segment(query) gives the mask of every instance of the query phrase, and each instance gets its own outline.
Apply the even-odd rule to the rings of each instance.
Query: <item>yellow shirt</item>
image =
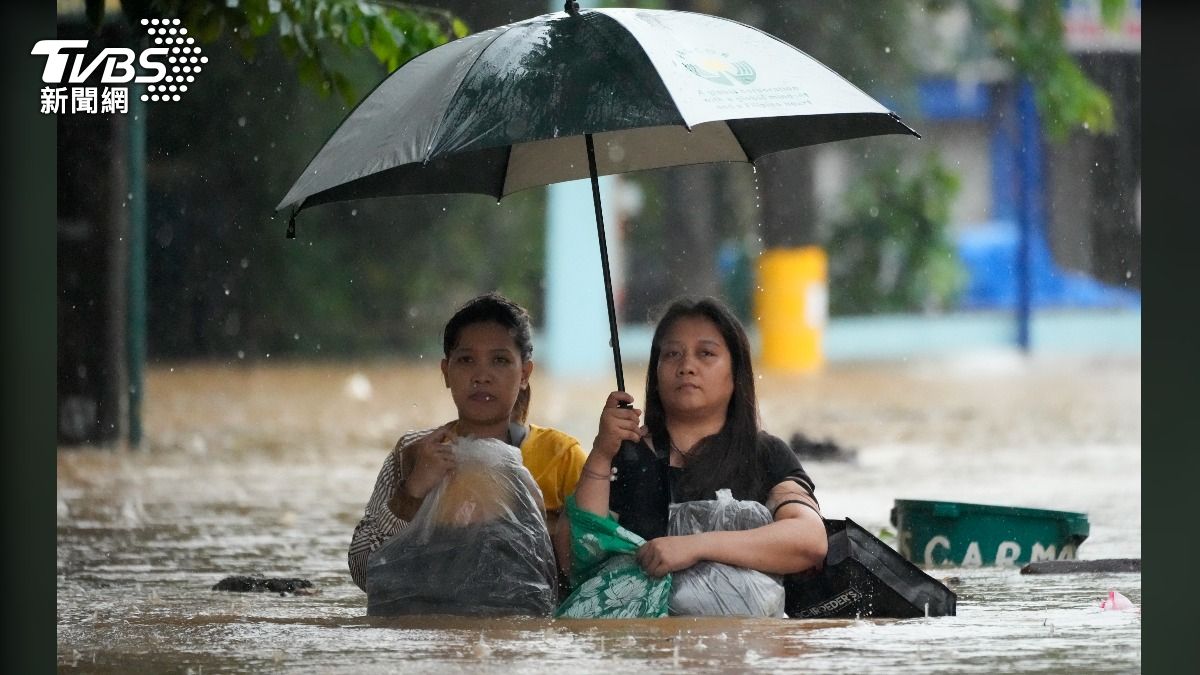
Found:
[[[547,513],[556,515],[564,508],[566,497],[573,493],[580,476],[586,456],[578,441],[571,436],[558,430],[529,424],[529,431],[520,447],[523,465],[529,470],[542,492]]]

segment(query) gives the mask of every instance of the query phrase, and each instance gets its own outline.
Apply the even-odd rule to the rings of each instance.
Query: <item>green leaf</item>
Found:
[[[237,47],[244,60],[248,62],[253,62],[257,52],[257,43],[251,39],[243,39],[238,41]]]
[[[354,21],[349,23],[347,31],[347,37],[350,44],[356,47],[361,47],[365,45],[366,41],[366,34],[367,30],[362,21]]]
[[[344,103],[348,106],[352,106],[356,103],[357,97],[354,88],[349,79],[344,73],[338,72],[332,74],[332,80],[334,89],[339,95]]]
[[[462,21],[456,17],[457,18],[452,19],[451,26],[453,34],[456,38],[462,38],[470,33],[469,27]]]
[[[211,42],[216,40],[220,35],[223,29],[224,20],[223,15],[220,11],[213,11],[210,9],[204,12],[195,23],[195,28],[191,30],[196,36],[197,40],[204,42]]]
[[[313,87],[319,90],[323,89],[322,85],[325,80],[320,63],[315,56],[305,56],[299,60],[298,67],[298,74],[302,83]]]
[[[370,49],[379,61],[388,64],[396,52],[397,44],[393,37],[388,21],[384,18],[374,20],[370,30]]]
[[[254,37],[261,37],[268,34],[272,29],[274,22],[274,17],[268,13],[262,14],[248,13],[247,17],[247,21],[250,33]]]
[[[295,59],[299,52],[299,48],[294,37],[285,35],[280,37],[279,41],[279,45],[286,58]]]

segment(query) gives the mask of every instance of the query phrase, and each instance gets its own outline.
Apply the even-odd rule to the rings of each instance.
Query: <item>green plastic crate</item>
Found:
[[[1080,513],[1029,508],[953,502],[896,499],[891,514],[891,522],[896,526],[899,552],[910,561],[923,567],[956,566],[971,567],[1001,565],[1023,565],[1032,561],[1074,559],[1079,545],[1087,538],[1090,528],[1086,513]]]

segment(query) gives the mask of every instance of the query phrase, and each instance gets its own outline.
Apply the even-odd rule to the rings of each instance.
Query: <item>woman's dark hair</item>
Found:
[[[528,312],[522,307],[494,291],[474,298],[460,307],[446,324],[443,335],[443,345],[444,355],[448,358],[450,353],[458,343],[462,330],[468,326],[481,323],[496,323],[505,328],[513,339],[519,352],[522,363],[528,362],[532,357],[531,321]],[[510,419],[515,422],[525,424],[531,396],[531,387],[528,385],[519,392]]]
[[[757,500],[763,498],[765,488],[762,469],[765,462],[758,444],[759,424],[750,346],[744,328],[730,310],[720,301],[711,297],[678,299],[671,304],[658,322],[653,338],[647,374],[645,421],[656,448],[666,450],[671,446],[659,387],[658,371],[663,339],[677,320],[687,317],[703,318],[712,322],[721,334],[730,352],[733,386],[724,424],[719,432],[703,439],[689,452],[687,468],[676,485],[677,501],[714,498],[716,490],[729,487],[736,499]]]

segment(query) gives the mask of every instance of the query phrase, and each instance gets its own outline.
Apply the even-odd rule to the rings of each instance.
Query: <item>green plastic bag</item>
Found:
[[[561,618],[635,618],[667,616],[671,589],[671,574],[656,579],[646,574],[636,562],[634,554],[646,540],[622,527],[611,517],[601,517],[578,508],[573,495],[567,498],[566,510],[571,526],[572,573],[571,580],[574,590],[558,608],[554,616]]]

